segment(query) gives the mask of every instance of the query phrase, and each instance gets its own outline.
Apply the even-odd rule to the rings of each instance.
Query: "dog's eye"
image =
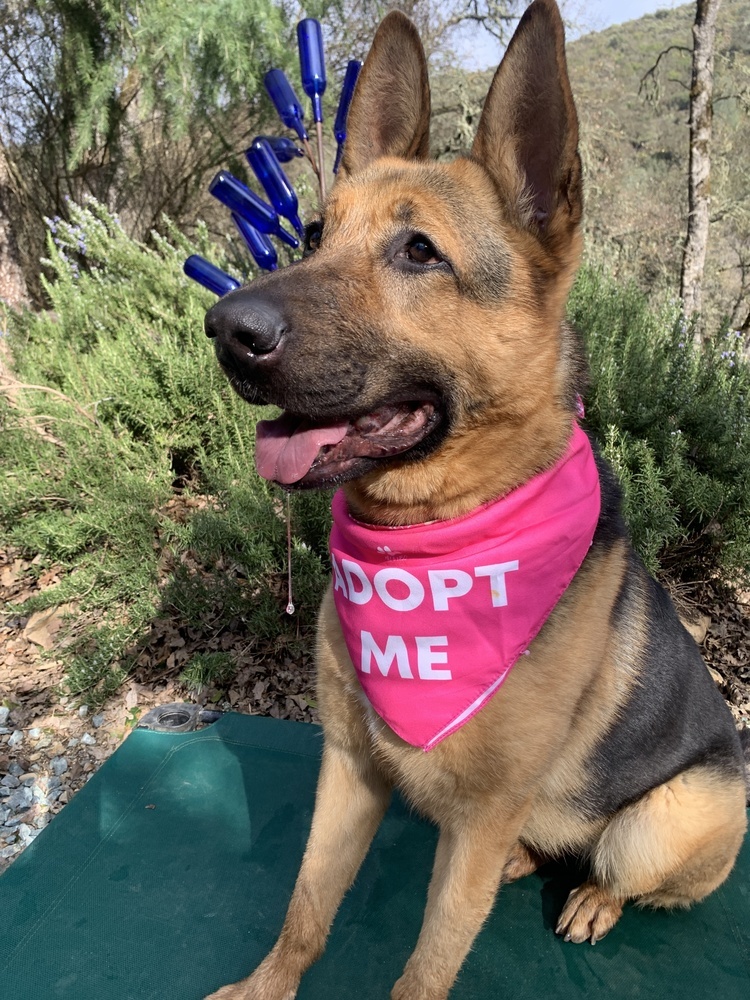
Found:
[[[303,254],[306,257],[313,253],[319,248],[322,236],[323,228],[322,222],[318,221],[314,221],[306,227]]]
[[[421,265],[428,265],[441,263],[443,259],[430,241],[423,236],[416,236],[405,247],[403,252],[405,257],[414,262]]]

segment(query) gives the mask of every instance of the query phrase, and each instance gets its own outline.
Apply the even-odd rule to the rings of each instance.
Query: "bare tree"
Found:
[[[702,302],[702,282],[707,248],[709,227],[711,159],[710,152],[713,113],[714,49],[717,16],[722,0],[697,0],[697,8],[693,31],[692,74],[690,96],[690,141],[687,233],[683,251],[680,294],[686,316],[690,317],[701,311]],[[696,338],[701,338],[696,326]]]
[[[680,295],[686,317],[691,318],[702,310],[702,286],[709,234],[711,190],[711,146],[713,111],[714,57],[716,25],[721,0],[697,0],[695,21],[692,28],[693,38],[692,48],[677,44],[670,45],[659,53],[654,63],[641,78],[639,91],[649,102],[658,103],[661,91],[659,73],[662,61],[673,52],[691,55],[692,71],[690,90],[688,197],[687,231],[683,247],[680,284]],[[701,340],[700,328],[696,325],[696,339]]]

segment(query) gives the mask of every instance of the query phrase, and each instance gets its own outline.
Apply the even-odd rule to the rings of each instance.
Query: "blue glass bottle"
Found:
[[[275,235],[293,248],[299,247],[299,241],[283,229],[276,212],[244,184],[227,171],[219,171],[209,185],[209,192],[231,210],[244,218],[262,233]]]
[[[293,140],[285,137],[262,135],[257,138],[264,139],[271,147],[277,159],[280,163],[284,163],[289,162],[298,157],[304,157],[303,151],[297,147]]]
[[[261,233],[241,216],[236,213],[232,213],[231,217],[258,267],[269,271],[276,270],[278,258],[274,247],[267,235]]]
[[[216,266],[212,264],[200,255],[191,255],[184,261],[183,270],[186,275],[220,297],[240,287],[240,283]]]
[[[265,74],[264,83],[267,91],[281,120],[286,127],[294,130],[303,142],[308,141],[308,135],[304,125],[304,114],[302,106],[282,69],[272,69]]]
[[[334,174],[337,174],[343,152],[343,146],[346,139],[347,120],[351,102],[362,65],[360,60],[349,60],[343,83],[334,125],[334,134],[337,141],[337,151],[333,169]]]
[[[300,21],[297,26],[298,43],[302,84],[305,92],[312,102],[314,122],[318,123],[323,121],[322,108],[322,96],[326,88],[326,79],[322,33],[320,24],[315,18],[307,18]]]
[[[290,221],[299,234],[304,235],[304,228],[298,216],[298,202],[297,195],[269,145],[266,141],[258,137],[245,152],[247,160],[276,211]]]

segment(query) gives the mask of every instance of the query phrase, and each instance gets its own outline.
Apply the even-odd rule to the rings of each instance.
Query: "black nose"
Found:
[[[266,355],[272,353],[280,344],[286,332],[286,324],[284,318],[274,304],[255,298],[248,298],[243,289],[222,299],[210,309],[205,318],[204,328],[207,336],[221,341],[222,345],[232,350],[239,350],[243,349],[253,355]]]

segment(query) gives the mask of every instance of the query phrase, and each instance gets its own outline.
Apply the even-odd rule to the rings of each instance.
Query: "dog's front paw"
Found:
[[[246,992],[245,986],[247,981],[242,981],[237,983],[226,986],[204,998],[204,1000],[248,1000],[250,995]]]
[[[622,901],[612,897],[593,882],[586,882],[571,892],[564,907],[556,928],[556,933],[564,936],[564,940],[580,943],[590,939],[592,944],[604,937],[618,920],[622,912]]]
[[[247,979],[226,986],[206,997],[205,1000],[294,1000],[297,990],[291,988],[283,993],[272,993],[265,991],[260,991],[252,985],[251,979]]]
[[[223,987],[205,998],[205,1000],[295,1000],[299,980],[293,981],[288,974],[266,960],[255,971],[250,977]]]
[[[448,990],[426,982],[416,982],[414,977],[406,973],[396,982],[391,992],[389,1000],[445,1000],[448,996]]]

